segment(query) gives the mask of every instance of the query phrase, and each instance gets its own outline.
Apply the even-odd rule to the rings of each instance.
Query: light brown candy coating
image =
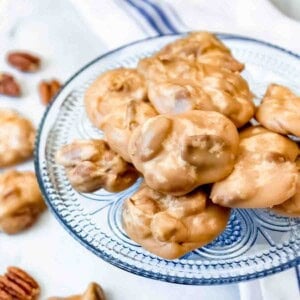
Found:
[[[205,68],[200,83],[203,90],[211,99],[215,107],[214,111],[220,112],[231,120],[237,127],[241,127],[247,123],[253,116],[255,112],[255,107],[253,101],[253,95],[250,90],[247,81],[242,78],[240,74],[236,73],[231,73],[226,70],[219,70],[210,66]]]
[[[14,234],[27,228],[35,222],[40,214],[46,207],[39,189],[39,187],[34,173],[30,171],[22,172],[11,170],[0,174],[0,230],[9,234]]]
[[[93,282],[91,283],[90,283],[86,291],[81,295],[77,295],[66,297],[51,297],[47,299],[49,300],[105,300],[106,298],[103,290],[99,284]]]
[[[300,217],[300,160],[299,157],[296,163],[298,170],[298,175],[296,187],[296,194],[281,204],[279,205],[274,206],[272,209],[278,213],[286,216],[293,217]]]
[[[211,194],[211,198],[214,203],[227,207],[248,208],[267,208],[282,203],[294,195],[296,186],[297,171],[293,163],[289,161],[285,161],[283,156],[278,156],[274,154],[274,158],[263,154],[250,152],[247,155],[243,154],[239,156],[233,171],[229,176],[221,181],[214,184]]]
[[[124,202],[122,216],[123,226],[129,237],[139,244],[147,250],[161,257],[168,259],[175,259],[185,254],[210,242],[216,237],[225,229],[229,216],[230,210],[213,204],[208,200],[206,194],[200,190],[196,190],[189,194],[177,197],[169,195],[164,195],[150,188],[146,184],[142,184],[138,191]]]
[[[284,156],[286,159],[294,162],[299,154],[300,152],[298,145],[293,141],[286,137],[275,133],[261,126],[252,126],[245,129],[240,133],[240,151],[246,152],[246,151],[250,152],[261,153],[267,152],[278,153]]]
[[[188,80],[176,79],[165,81],[160,82],[156,81],[150,81],[148,85],[148,95],[156,109],[160,114],[176,114],[184,112],[191,110],[208,110],[213,111],[216,109],[209,96],[205,93],[201,87]]]
[[[134,69],[120,68],[105,72],[94,81],[87,90],[85,96],[85,106],[88,117],[96,127],[101,129],[106,117],[120,108],[127,105],[127,103],[133,101],[142,102],[147,100],[146,85],[142,76]]]
[[[299,152],[298,145],[287,138],[260,127],[251,127],[240,134],[241,138],[238,157],[233,171],[229,176],[213,185],[210,197],[214,203],[227,207],[248,208],[269,208],[282,203],[293,196],[296,192],[297,170],[295,160]]]
[[[152,56],[143,59],[138,62],[137,71],[147,80],[158,81],[162,82],[171,79],[192,80],[197,81],[202,73],[203,73],[204,65],[180,59],[174,60],[163,60],[156,56]]]
[[[30,158],[33,154],[35,135],[35,130],[32,124],[29,120],[22,116],[14,110],[6,109],[0,109],[0,167],[4,167],[16,164],[24,161]]]
[[[88,116],[93,124],[98,128],[103,130],[105,136],[108,143],[113,150],[119,154],[126,160],[130,162],[130,158],[127,150],[129,139],[133,129],[140,124],[144,123],[147,119],[156,115],[157,113],[147,98],[146,84],[144,78],[134,69],[121,68],[106,72],[96,79],[92,85],[88,89],[85,96],[85,106]]]
[[[139,175],[132,165],[123,160],[118,154],[111,150],[106,142],[102,140],[77,140],[69,144],[64,146],[56,153],[56,162],[66,168],[67,176],[72,186],[77,190],[81,192],[92,192],[101,188],[103,188],[111,192],[116,192],[124,190],[133,184],[137,179]]]
[[[128,146],[131,135],[134,129],[138,126],[142,124],[147,120],[152,117],[157,115],[156,111],[149,102],[140,102],[133,100],[117,110],[109,116],[103,126],[103,131],[107,141],[111,148],[116,152],[122,156],[126,161],[131,162],[131,159],[128,152]]]
[[[160,68],[154,69],[150,66],[149,70],[145,70],[149,77],[148,88],[148,95],[149,99],[157,111],[162,114],[166,113],[170,113],[174,114],[196,109],[219,112],[228,117],[238,128],[245,124],[253,117],[255,110],[254,104],[252,100],[253,96],[246,81],[237,73],[233,73],[227,70],[222,70],[215,67],[197,64],[193,65],[188,62],[177,61],[170,64],[162,64]],[[186,70],[181,66],[185,64],[188,66]],[[170,66],[173,68],[169,71]]]
[[[241,76],[238,72],[234,73],[217,67],[179,59],[170,61],[160,59],[157,57],[149,57],[140,61],[138,65],[138,71],[147,79],[148,87],[148,95],[149,99],[155,108],[160,114],[169,113],[178,113],[187,111],[191,109],[198,109],[216,111],[223,114],[233,121],[236,126],[240,127],[247,123],[253,116],[255,112],[255,107],[253,101],[253,96],[246,81]]]
[[[208,183],[214,182],[227,176],[232,170],[238,147],[239,138],[236,128],[231,121],[219,113],[198,111],[193,110],[182,114],[174,115],[161,115],[150,119],[134,131],[131,137],[129,145],[129,153],[134,165],[143,175],[147,184],[152,188],[162,193],[177,195],[183,195],[191,191],[198,186]]]
[[[270,130],[269,130],[262,126],[258,125],[250,125],[246,127],[241,131],[240,130],[239,135],[241,140],[244,139],[258,135],[260,135],[266,133],[270,133]],[[286,141],[286,138],[283,139]]]
[[[275,84],[271,84],[268,88],[264,97],[261,104],[258,109],[256,115],[257,120],[264,126],[269,129],[278,133],[285,134],[285,135],[290,134],[300,137],[300,97],[296,96],[291,90],[284,86]]]
[[[236,71],[240,72],[244,69],[244,65],[234,58],[228,48],[214,35],[208,32],[202,32],[200,31],[198,32],[191,33],[185,37],[177,40],[169,44],[159,51],[156,55],[160,58],[166,60],[182,59],[194,62],[197,62],[210,65],[213,65],[219,68],[225,68],[229,70],[234,72]]]

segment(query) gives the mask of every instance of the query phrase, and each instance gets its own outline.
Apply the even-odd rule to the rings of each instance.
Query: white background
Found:
[[[41,79],[58,78],[63,82],[86,63],[107,50],[104,42],[88,28],[70,2],[66,0],[30,0],[0,0],[0,71],[10,71],[22,84],[23,96],[19,99],[13,99],[0,96],[0,107],[13,107],[32,119],[37,127],[45,108],[40,104],[37,92],[37,84]],[[240,293],[237,285],[206,287],[183,286],[155,281],[132,275],[108,264],[88,251],[70,236],[50,213],[46,212],[32,229],[14,236],[7,236],[0,233],[0,274],[5,272],[7,265],[15,265],[23,268],[33,275],[41,285],[42,295],[41,300],[54,295],[62,296],[82,292],[91,280],[101,283],[110,300],[154,299],[159,300],[171,299],[175,300],[186,299],[199,299],[230,300],[240,299]],[[5,62],[5,53],[11,49],[27,49],[36,53],[43,58],[43,67],[41,71],[35,74],[22,74],[10,68]],[[17,167],[21,169],[33,169],[32,163]],[[272,286],[272,277],[264,281],[265,287]],[[274,299],[286,299],[279,293]],[[286,289],[297,289],[294,284]],[[277,288],[280,289],[280,281],[277,280]],[[255,300],[255,288],[251,294]],[[284,273],[275,276],[285,277]],[[255,282],[251,282],[246,285],[250,286]],[[191,5],[197,1],[191,0]]]

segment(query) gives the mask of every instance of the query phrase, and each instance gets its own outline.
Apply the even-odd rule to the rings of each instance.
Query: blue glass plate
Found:
[[[45,113],[40,127],[37,141],[35,166],[40,186],[51,210],[67,231],[83,245],[97,255],[108,262],[132,273],[150,278],[177,283],[198,285],[207,284],[221,284],[242,281],[265,276],[299,264],[300,234],[300,220],[282,217],[267,210],[233,210],[227,227],[223,234],[210,244],[194,251],[179,259],[170,261],[159,258],[143,249],[128,238],[122,228],[120,220],[122,201],[138,188],[139,182],[127,190],[120,193],[112,194],[102,190],[92,194],[80,194],[73,190],[65,175],[63,168],[56,164],[54,158],[55,153],[60,147],[76,138],[98,138],[102,136],[101,132],[92,126],[86,116],[83,104],[83,95],[89,84],[103,71],[121,66],[134,67],[138,60],[149,55],[181,35],[168,35],[149,39],[133,43],[115,50],[96,59],[84,67],[70,79]],[[246,68],[243,73],[256,97],[255,101],[258,103],[269,83],[275,82],[287,85],[299,93],[300,61],[298,56],[281,48],[260,41],[233,35],[220,34],[219,37],[231,48],[234,55],[241,61],[246,63]]]

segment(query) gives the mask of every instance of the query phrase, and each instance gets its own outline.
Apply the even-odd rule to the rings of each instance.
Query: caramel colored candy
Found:
[[[142,102],[146,100],[146,85],[142,76],[138,74],[136,70],[132,69],[121,68],[119,69],[111,70],[104,73],[95,80],[86,91],[85,98],[85,106],[87,114],[92,123],[98,128],[102,129],[103,124],[107,116],[109,115],[125,105],[132,100]]]
[[[298,170],[298,175],[296,187],[296,194],[281,204],[279,205],[274,206],[272,209],[278,213],[286,216],[293,217],[300,217],[300,160],[299,157],[296,163]]]
[[[13,110],[7,109],[0,109],[0,167],[4,167],[16,164],[24,161],[30,158],[33,154],[35,135],[35,129],[30,121]]]
[[[221,68],[227,69],[233,72],[240,72],[244,69],[244,65],[234,58],[231,53],[229,49],[214,35],[208,32],[202,32],[200,31],[191,33],[184,38],[178,39],[171,43],[166,46],[157,53],[157,55],[160,59],[167,60],[182,59],[194,62],[211,65]]]
[[[221,69],[214,66],[180,60],[168,61],[159,60],[156,56],[142,60],[139,64],[139,70],[148,80],[148,96],[150,101],[159,114],[176,114],[186,112],[190,110],[196,110],[215,111],[227,116],[238,128],[247,123],[253,116],[255,112],[252,94],[247,83],[239,73],[233,73],[226,69]]]
[[[56,153],[56,162],[65,167],[68,178],[72,186],[77,190],[81,192],[92,192],[97,190],[103,188],[111,192],[118,192],[127,188],[133,184],[139,176],[138,172],[128,163],[121,158],[118,154],[111,150],[107,143],[102,140],[77,140],[72,143],[64,146]]]
[[[257,120],[264,126],[269,129],[275,132],[286,135],[290,134],[295,136],[300,137],[300,97],[298,97],[293,93],[286,87],[279,85],[275,84],[271,84],[268,88],[264,97],[261,104],[258,109],[256,115]]]
[[[161,115],[150,119],[134,131],[130,140],[129,147],[129,151],[133,164],[143,175],[148,186],[162,193],[177,195],[183,195],[191,191],[198,186],[220,180],[229,175],[232,170],[237,152],[239,140],[236,128],[231,121],[217,112],[190,111],[185,113],[176,115]]]
[[[34,173],[30,171],[22,172],[11,170],[5,172],[0,175],[0,230],[9,234],[15,234],[29,227],[36,222],[37,218],[46,207],[44,202]]]
[[[239,134],[241,139],[239,149],[239,154],[233,171],[229,176],[213,185],[210,197],[214,203],[227,207],[248,208],[266,208],[281,204],[295,195],[298,173],[295,160],[299,153],[297,144],[285,137],[261,127],[250,127]]]
[[[149,118],[155,116],[157,113],[147,98],[146,82],[143,77],[136,70],[132,69],[121,68],[106,72],[96,79],[88,89],[85,96],[85,107],[89,118],[94,125],[103,131],[109,146],[125,160],[130,162],[130,157],[128,153],[128,145],[131,134],[134,128],[143,123]]]
[[[143,184],[136,193],[124,202],[122,215],[124,228],[128,236],[147,250],[163,258],[170,259],[174,259],[180,257],[185,254],[210,242],[220,234],[225,228],[228,221],[230,210],[226,208],[215,205],[208,200],[206,194],[200,190],[196,190],[186,195],[177,197],[169,195],[163,195],[156,191]]]

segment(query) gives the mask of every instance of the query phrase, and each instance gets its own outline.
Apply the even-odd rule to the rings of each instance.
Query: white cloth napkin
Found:
[[[149,36],[160,34],[197,29],[219,32],[235,33],[260,39],[273,43],[294,51],[300,53],[300,44],[297,40],[300,34],[300,23],[284,15],[268,0],[254,0],[250,1],[238,0],[215,0],[211,1],[203,0],[113,0],[110,1],[106,0],[99,1],[95,0],[88,0],[84,1],[76,0],[71,0],[90,27],[108,46],[113,48],[134,40]]]
[[[202,0],[174,0],[162,1],[140,0],[73,0],[69,1],[51,0],[0,0],[0,71],[8,71],[14,74],[21,83],[24,92],[23,99],[17,100],[1,97],[0,107],[12,107],[21,111],[38,125],[44,107],[40,105],[36,91],[38,80],[57,77],[63,81],[67,79],[84,64],[104,52],[132,41],[154,35],[192,29],[200,29],[243,34],[263,39],[300,52],[300,45],[296,40],[300,32],[300,24],[280,14],[267,0],[244,1],[240,0],[216,0],[212,1]],[[296,268],[258,280],[237,284],[209,287],[176,285],[147,279],[130,274],[113,267],[83,248],[79,243],[73,240],[48,211],[40,220],[36,226],[24,233],[13,237],[0,234],[0,273],[3,273],[7,265],[16,265],[22,267],[38,279],[42,286],[42,299],[55,295],[66,295],[82,291],[89,281],[99,281],[108,293],[108,300],[150,299],[163,300],[167,299],[180,300],[191,299],[238,300],[290,300],[299,299],[299,289]],[[43,56],[44,68],[38,74],[26,75],[20,74],[5,64],[3,57],[8,49],[27,49]],[[32,163],[19,166],[19,169],[33,168]]]

